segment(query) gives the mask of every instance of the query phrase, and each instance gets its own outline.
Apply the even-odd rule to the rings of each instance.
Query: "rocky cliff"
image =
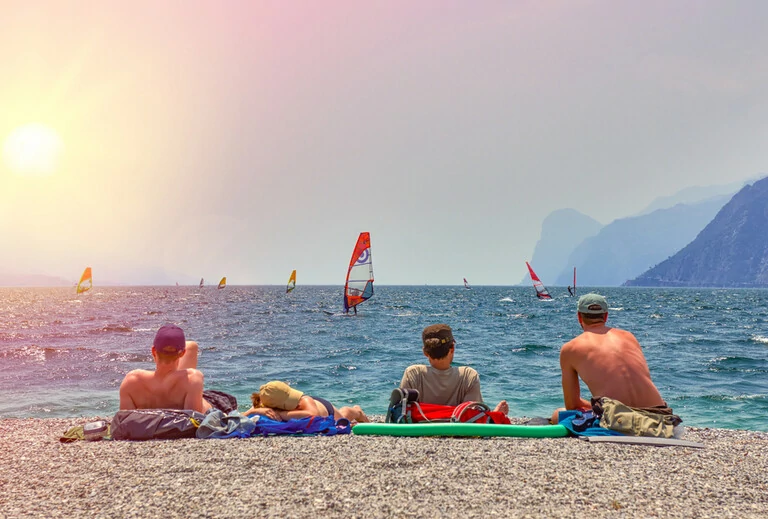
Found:
[[[708,287],[768,287],[768,176],[740,190],[718,213],[691,243],[675,254],[636,278],[626,282],[626,286],[685,286]]]

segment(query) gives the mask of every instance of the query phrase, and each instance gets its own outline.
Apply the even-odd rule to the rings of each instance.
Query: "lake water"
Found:
[[[405,366],[426,361],[421,352],[421,330],[427,325],[442,322],[452,325],[457,343],[455,363],[470,365],[480,372],[483,397],[491,406],[503,398],[509,400],[512,416],[547,416],[562,403],[558,357],[560,346],[580,332],[575,313],[576,298],[569,298],[564,288],[549,288],[556,297],[551,301],[538,301],[530,287],[397,286],[377,286],[375,296],[360,306],[358,316],[341,315],[341,287],[301,286],[288,295],[279,286],[229,286],[222,291],[212,287],[101,287],[77,298],[71,288],[0,288],[0,417],[68,417],[110,415],[118,409],[118,386],[130,369],[152,367],[150,348],[155,330],[167,321],[178,324],[201,348],[199,367],[206,375],[206,387],[234,393],[245,410],[251,393],[267,380],[282,379],[304,392],[328,398],[336,405],[359,404],[368,414],[384,414],[391,390],[398,385]],[[689,426],[768,430],[768,290],[596,288],[609,299],[609,324],[634,332],[643,347],[654,381],[667,401]]]

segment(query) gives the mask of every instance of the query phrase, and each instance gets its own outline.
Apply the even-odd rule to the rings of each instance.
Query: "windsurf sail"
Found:
[[[204,286],[204,278],[201,278],[199,285],[199,287],[201,290]]]
[[[471,289],[471,287],[468,282],[466,278],[463,278],[464,285],[465,289]]]
[[[529,271],[531,279],[533,283],[534,288],[536,292],[537,298],[542,299],[551,299],[551,296],[545,287],[528,262],[525,263]]]
[[[92,288],[92,272],[91,267],[86,267],[77,285],[77,294],[84,293]]]
[[[286,293],[288,293],[295,289],[296,285],[296,270],[293,270],[289,278],[288,283],[286,289]]]
[[[344,291],[344,312],[348,313],[351,308],[355,308],[359,304],[373,296],[373,285],[374,279],[372,265],[370,234],[367,232],[362,232],[359,236],[350,261]]]
[[[218,285],[218,289],[222,289],[226,287],[227,281],[226,276],[220,280],[220,281]]]

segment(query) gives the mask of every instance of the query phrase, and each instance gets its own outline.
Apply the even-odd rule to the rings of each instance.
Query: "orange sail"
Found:
[[[84,293],[92,288],[92,274],[91,267],[87,267],[84,271],[77,286],[77,294]]]
[[[226,287],[227,281],[227,279],[225,275],[220,281],[218,285],[218,289],[222,289]]]
[[[349,309],[354,308],[359,304],[373,296],[373,285],[374,279],[373,275],[371,249],[370,236],[369,232],[362,232],[359,236],[350,261],[344,291],[344,313],[349,312]]]
[[[286,289],[286,293],[288,293],[295,289],[296,285],[296,270],[293,270],[289,278],[288,283]]]

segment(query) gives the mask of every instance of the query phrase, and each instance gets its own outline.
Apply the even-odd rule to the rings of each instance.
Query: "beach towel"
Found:
[[[350,421],[344,418],[335,421],[333,417],[322,417],[316,416],[297,419],[292,419],[284,422],[273,420],[265,416],[256,415],[251,418],[255,425],[252,436],[291,435],[322,435],[331,436],[339,434],[350,434],[351,430],[351,426]]]
[[[595,414],[592,410],[587,411],[573,410],[567,410],[565,411],[560,411],[558,415],[558,424],[563,425],[573,436],[622,436],[620,432],[614,431],[600,426],[600,417]]]

